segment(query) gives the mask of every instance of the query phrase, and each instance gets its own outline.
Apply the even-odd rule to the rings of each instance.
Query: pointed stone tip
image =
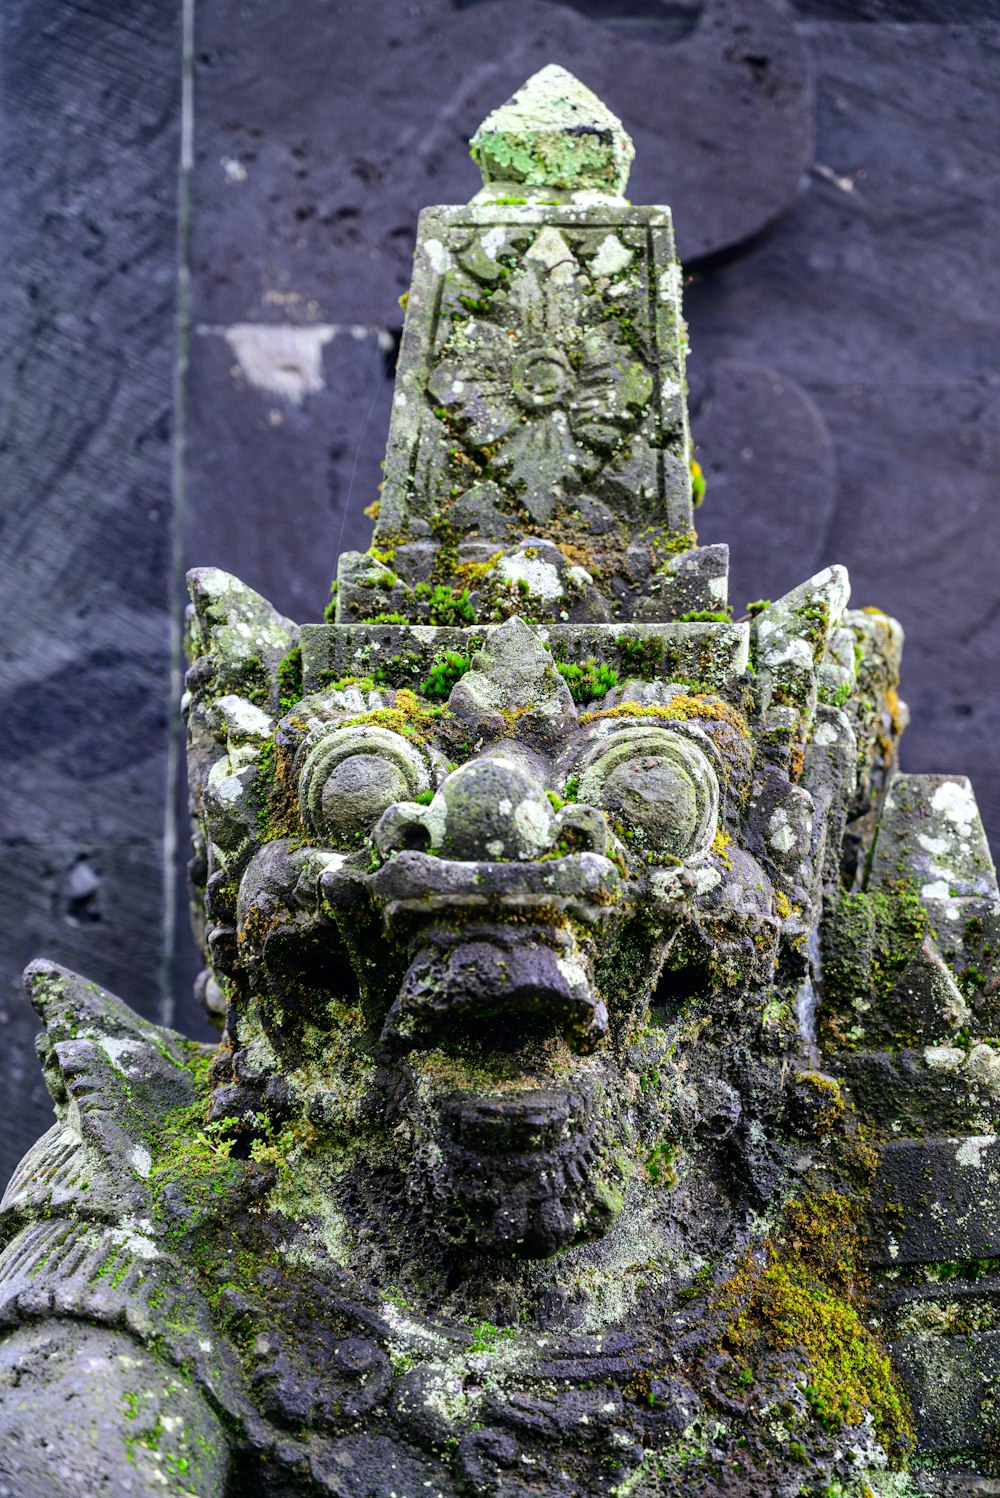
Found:
[[[485,184],[506,183],[565,191],[596,191],[620,195],[624,192],[635,149],[621,122],[587,87],[561,66],[552,63],[533,75],[509,100],[488,116],[471,140],[471,151],[481,170]]]

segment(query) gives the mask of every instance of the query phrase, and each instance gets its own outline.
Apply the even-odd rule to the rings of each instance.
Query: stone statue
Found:
[[[187,696],[195,922],[206,963],[199,990],[224,1032],[213,1049],[147,1023],[97,986],[42,960],[26,974],[57,1121],[20,1165],[3,1199],[0,1491],[8,1495],[285,1495],[719,1498],[999,1493],[1000,1262],[997,1009],[1000,900],[975,801],[965,778],[898,774],[900,627],[877,609],[848,610],[848,577],[836,566],[732,622],[725,546],[696,546],[678,262],[667,208],[634,208],[623,196],[632,148],[618,120],[563,69],[548,66],[486,120],[472,142],[486,184],[468,207],[428,209],[421,218],[383,485],[371,550],[343,556],[329,623],[297,627],[234,578],[209,568],[193,572]]]

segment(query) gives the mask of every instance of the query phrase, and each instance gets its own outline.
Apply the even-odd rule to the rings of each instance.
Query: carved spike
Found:
[[[588,89],[562,66],[548,65],[530,78],[506,103],[489,114],[472,138],[471,149],[487,185],[495,182],[520,183],[532,187],[624,193],[634,152],[633,144],[619,119]]]

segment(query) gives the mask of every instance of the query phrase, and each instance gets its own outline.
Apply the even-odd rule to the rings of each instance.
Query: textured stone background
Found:
[[[1,720],[0,1030],[3,1040],[0,1176],[49,1119],[18,972],[42,951],[109,985],[142,1011],[204,1034],[189,989],[195,966],[178,873],[187,857],[171,695],[178,573],[184,561],[226,566],[301,620],[320,617],[338,549],[367,543],[363,509],[376,495],[416,213],[425,202],[465,200],[477,185],[464,143],[483,115],[545,61],[563,61],[622,115],[639,148],[630,195],[672,204],[687,270],[693,423],[710,486],[700,536],[733,545],[733,601],[778,595],[830,560],[848,564],[858,602],[878,602],[908,629],[904,690],[915,718],[903,744],[906,769],[970,772],[996,846],[1000,845],[1000,598],[996,480],[1000,450],[1000,203],[995,144],[1000,108],[1000,0],[705,0],[373,0],[288,7],[265,0],[7,0],[3,8],[0,228],[8,265],[2,311]]]

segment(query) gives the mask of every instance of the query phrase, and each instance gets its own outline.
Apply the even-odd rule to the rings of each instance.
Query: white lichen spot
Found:
[[[133,1039],[126,1039],[102,1035],[97,1038],[97,1042],[108,1057],[113,1067],[124,1074],[127,1069],[122,1063],[123,1059],[131,1053],[141,1049],[141,1042]]]
[[[978,812],[975,798],[968,780],[963,779],[959,781],[945,781],[936,788],[931,797],[931,807],[955,826],[962,835],[967,836],[971,833],[978,817]]]
[[[935,859],[950,851],[952,844],[950,840],[946,838],[934,837],[924,833],[919,833],[917,839],[919,846]]]
[[[160,1253],[153,1240],[145,1234],[134,1231],[130,1227],[109,1229],[109,1235],[114,1242],[124,1247],[136,1257],[148,1261],[158,1258]]]
[[[499,252],[504,246],[506,242],[506,232],[504,228],[499,226],[494,226],[487,230],[480,240],[483,251],[489,259],[495,260]]]
[[[957,1149],[955,1157],[956,1163],[960,1166],[980,1169],[984,1166],[983,1153],[996,1142],[995,1136],[972,1136],[964,1139]]]
[[[141,1145],[135,1145],[129,1152],[129,1160],[137,1174],[143,1179],[147,1179],[151,1173],[152,1158],[148,1149]]]
[[[627,248],[615,234],[608,234],[601,243],[591,262],[591,273],[598,276],[616,276],[629,264],[633,257],[633,252]]]
[[[523,581],[536,597],[546,600],[553,600],[562,596],[563,590],[557,566],[538,557],[529,557],[520,552],[510,556],[501,556],[496,568],[502,577],[516,585]]]
[[[432,238],[424,241],[423,248],[429,262],[435,273],[439,275],[445,274],[451,266],[451,255],[443,243],[439,239]]]
[[[227,733],[248,738],[261,739],[267,738],[273,730],[274,721],[267,713],[244,697],[234,694],[228,694],[216,700],[215,707],[221,718]]]
[[[929,901],[948,901],[951,897],[950,884],[944,880],[935,880],[927,883],[921,887],[920,895],[922,900]]]
[[[549,808],[529,798],[525,798],[516,807],[513,814],[514,827],[524,850],[530,854],[543,852],[547,849],[551,836],[551,816]]]
[[[792,665],[806,668],[811,672],[814,664],[812,648],[805,639],[798,637],[785,638],[783,643],[780,642],[766,652],[766,660],[768,667],[773,668],[783,665]]]
[[[654,896],[662,900],[675,900],[683,898],[685,891],[683,879],[684,869],[677,867],[654,868],[649,875],[649,882],[651,890]]]
[[[589,985],[588,978],[581,964],[576,958],[556,958],[556,967],[571,989],[587,989]]]
[[[796,841],[795,832],[789,822],[787,810],[783,807],[778,807],[772,813],[769,819],[769,836],[768,840],[771,846],[781,853],[787,853],[792,849]]]
[[[380,1315],[395,1335],[424,1349],[447,1348],[447,1338],[442,1334],[402,1314],[399,1308],[391,1301],[383,1301],[380,1306]]]
[[[695,893],[699,895],[707,893],[722,882],[722,876],[714,866],[705,866],[691,871],[691,882]]]
[[[661,272],[658,281],[659,298],[663,301],[680,303],[681,297],[681,272],[679,263],[673,262]]]
[[[924,1062],[930,1069],[951,1072],[959,1070],[965,1059],[965,1054],[961,1049],[954,1047],[929,1047],[924,1048],[923,1054]]]

